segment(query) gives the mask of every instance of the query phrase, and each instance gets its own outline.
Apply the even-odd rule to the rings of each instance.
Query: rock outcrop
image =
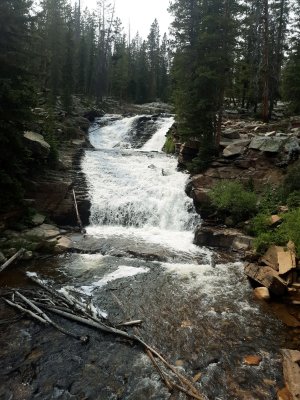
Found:
[[[40,159],[46,160],[48,156],[50,151],[50,147],[49,143],[47,143],[42,135],[34,132],[29,131],[24,133],[24,139],[26,148],[31,152],[33,158]]]
[[[196,230],[195,234],[194,243],[200,246],[215,247],[223,249],[230,249],[236,251],[245,251],[250,249],[252,245],[253,238],[249,236],[245,235],[239,231],[235,229],[222,228],[218,227],[205,227],[199,226]]]

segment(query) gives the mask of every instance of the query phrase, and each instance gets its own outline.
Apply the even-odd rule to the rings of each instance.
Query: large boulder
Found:
[[[34,132],[29,131],[24,133],[24,138],[26,147],[30,150],[32,154],[35,158],[46,159],[47,159],[48,156],[50,151],[50,144],[45,141],[43,136],[39,134]]]
[[[235,229],[229,229],[209,227],[203,227],[199,226],[196,230],[195,234],[194,243],[200,246],[214,247],[226,249],[230,249],[238,251],[245,251],[251,249],[252,245],[253,238],[249,236],[245,235],[239,231]]]
[[[25,237],[30,239],[30,238],[38,240],[47,240],[55,238],[60,234],[59,230],[56,226],[48,224],[43,224],[39,226],[26,231],[25,231],[24,235]]]
[[[287,290],[287,285],[285,281],[281,279],[277,271],[275,271],[272,267],[266,266],[262,266],[252,263],[250,263],[245,266],[245,274],[256,282],[262,285],[267,288],[276,295],[281,296],[285,294]]]
[[[252,139],[249,147],[250,149],[259,150],[265,152],[271,153],[288,152],[286,153],[295,152],[299,152],[300,148],[299,147],[299,143],[297,138],[293,136],[282,135],[282,136],[269,137],[263,136],[257,136]]]
[[[281,350],[283,357],[283,370],[285,383],[288,390],[289,394],[291,400],[300,400],[300,351],[287,349],[283,349]]]

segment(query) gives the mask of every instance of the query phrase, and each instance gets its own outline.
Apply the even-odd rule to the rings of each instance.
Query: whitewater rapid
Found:
[[[177,171],[177,159],[162,152],[162,148],[165,142],[167,132],[174,122],[174,118],[170,116],[157,118],[151,125],[151,129],[145,143],[139,149],[133,139],[136,134],[135,129],[138,122],[144,116],[138,116],[123,118],[112,115],[106,117],[98,129],[93,129],[89,139],[96,150],[86,152],[83,164],[83,170],[87,178],[91,199],[91,213],[90,224],[87,228],[87,233],[94,236],[105,237],[115,236],[130,237],[136,240],[168,247],[187,252],[199,252],[199,248],[193,245],[193,231],[195,226],[200,220],[194,209],[192,200],[186,196],[184,189],[188,178],[187,174]],[[153,128],[155,132],[152,136]]]

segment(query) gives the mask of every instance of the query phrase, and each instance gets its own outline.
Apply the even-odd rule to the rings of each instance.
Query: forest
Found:
[[[26,167],[26,151],[21,144],[20,137],[33,118],[32,109],[37,106],[37,100],[42,97],[50,110],[61,104],[68,113],[72,111],[73,96],[100,105],[104,98],[110,97],[122,102],[141,104],[158,100],[174,104],[176,113],[178,133],[183,140],[194,136],[204,142],[194,164],[200,169],[207,165],[219,147],[223,110],[230,105],[241,111],[253,113],[266,122],[270,120],[274,104],[280,100],[288,101],[291,113],[300,112],[300,37],[299,28],[300,2],[295,0],[175,0],[170,2],[169,11],[174,18],[169,34],[160,32],[157,20],[153,21],[147,38],[140,37],[139,33],[128,32],[116,14],[113,2],[100,0],[95,11],[81,8],[80,1],[74,4],[67,0],[44,0],[37,2],[26,0],[2,0],[0,7],[0,97],[1,145],[2,151],[0,160],[1,180],[9,191],[18,192]]]

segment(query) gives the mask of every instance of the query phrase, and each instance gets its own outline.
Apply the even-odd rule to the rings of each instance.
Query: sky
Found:
[[[128,33],[129,21],[130,23],[131,37],[133,37],[138,30],[143,39],[147,37],[149,33],[151,23],[157,18],[160,28],[161,36],[164,32],[168,33],[169,26],[172,20],[171,16],[167,11],[170,0],[116,0],[116,14],[121,20],[123,24],[125,32]],[[96,8],[97,0],[81,0],[82,8],[88,7],[88,8],[92,9]]]

